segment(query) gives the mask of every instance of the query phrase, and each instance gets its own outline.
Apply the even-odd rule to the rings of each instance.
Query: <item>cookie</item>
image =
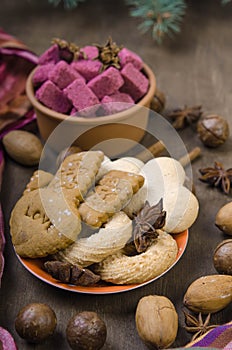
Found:
[[[94,271],[101,276],[102,280],[116,284],[126,284],[143,283],[160,275],[168,269],[175,261],[177,256],[178,250],[177,244],[171,235],[159,230],[159,235],[156,241],[143,253],[133,256],[127,256],[121,251],[111,256],[109,256],[104,260],[94,266]]]
[[[133,194],[137,192],[144,182],[143,176],[137,174],[120,171],[116,170],[112,170],[102,177],[98,184],[95,188],[95,192],[92,192],[86,197],[85,202],[80,205],[79,210],[82,220],[87,224],[94,227],[101,227],[103,223],[107,222],[110,217],[115,213],[121,210],[128,202],[132,198]]]
[[[104,161],[103,161],[99,170],[96,176],[96,180],[97,182],[108,172],[112,170],[118,170],[135,173],[137,174],[140,173],[141,168],[144,166],[144,163],[140,160],[136,158],[132,157],[125,157],[112,161],[109,158],[105,157]]]
[[[59,197],[57,193],[52,197],[47,188],[34,190],[21,197],[15,206],[11,214],[10,223],[10,231],[13,244],[17,253],[22,257],[37,258],[56,253],[59,249],[64,249],[76,240],[77,236],[81,230],[81,222],[80,217],[62,208],[59,202]],[[47,200],[50,204],[50,209],[54,203],[54,213],[62,219],[61,221],[65,228],[64,233],[57,229],[54,224],[55,222],[54,218],[50,219],[45,211],[43,201]]]
[[[84,195],[95,181],[95,176],[104,157],[103,152],[83,152],[68,156],[62,163],[54,177],[45,172],[39,171],[32,178],[28,185],[24,196],[17,202],[12,212],[10,221],[12,241],[19,256],[35,258],[41,257],[56,253],[59,249],[64,249],[75,241],[81,230],[81,222],[79,212],[77,208]],[[47,181],[51,181],[46,188],[35,189],[41,186],[41,180],[43,185],[47,185]]]
[[[33,174],[30,180],[25,189],[23,194],[30,192],[39,188],[42,188],[46,186],[50,183],[53,178],[53,176],[51,173],[43,171],[44,170],[36,170]]]
[[[89,237],[77,239],[77,241],[64,250],[58,252],[54,257],[57,260],[70,263],[74,265],[78,265],[82,267],[86,267],[94,263],[99,262],[106,258],[106,257],[115,253],[124,247],[127,242],[131,237],[132,233],[132,222],[124,212],[118,212],[107,222],[104,228],[100,228],[98,232],[91,235]]]
[[[51,188],[56,192],[62,192],[69,206],[76,209],[79,205],[79,203],[83,201],[84,197],[89,189],[95,182],[95,177],[104,158],[103,152],[99,151],[89,151],[87,152],[83,152],[72,154],[65,158],[53,179],[49,185],[49,188]]]

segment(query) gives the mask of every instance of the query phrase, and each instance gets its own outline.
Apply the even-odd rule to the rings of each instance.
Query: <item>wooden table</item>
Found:
[[[134,318],[136,306],[141,297],[151,294],[165,295],[172,300],[178,312],[179,318],[179,329],[177,338],[173,346],[183,346],[191,339],[191,335],[184,330],[183,296],[190,283],[200,276],[216,273],[212,259],[214,249],[219,242],[228,237],[222,234],[214,225],[215,215],[221,206],[231,201],[231,194],[227,196],[218,190],[210,188],[198,180],[199,168],[213,165],[214,161],[222,161],[228,169],[232,164],[231,148],[232,144],[231,137],[222,147],[215,149],[208,149],[203,146],[192,129],[188,128],[179,133],[189,150],[196,146],[202,146],[202,157],[193,163],[193,177],[200,206],[199,217],[190,230],[187,248],[181,260],[167,273],[156,281],[136,290],[112,295],[88,295],[63,291],[44,283],[32,275],[20,264],[15,255],[10,240],[8,224],[11,210],[23,191],[34,169],[24,167],[7,158],[1,196],[5,220],[5,230],[7,242],[5,250],[6,264],[0,294],[0,325],[6,328],[14,335],[20,350],[69,349],[65,337],[65,330],[67,322],[74,313],[84,310],[92,310],[98,312],[107,324],[107,340],[103,349],[119,350],[124,349],[142,350],[146,348],[137,335]],[[1,0],[0,23],[3,28],[23,41],[39,55],[48,47],[52,37],[60,37],[82,45],[94,42],[105,42],[109,34],[113,36],[114,40],[137,52],[155,72],[159,89],[164,91],[167,97],[167,109],[181,106],[202,104],[205,113],[217,113],[227,118],[232,131],[231,67],[232,48],[231,44],[232,30],[231,24],[232,4],[222,7],[219,2],[205,1],[189,1],[187,13],[181,32],[173,41],[166,39],[162,46],[157,46],[148,34],[142,37],[136,28],[137,21],[128,17],[128,10],[123,1],[88,0],[73,11],[64,11],[62,7],[54,8],[45,1]],[[29,345],[19,338],[14,329],[14,320],[19,308],[30,302],[46,302],[55,310],[58,320],[58,326],[55,335],[46,343],[39,345]],[[231,320],[232,304],[222,311],[212,316],[212,323],[222,324]]]

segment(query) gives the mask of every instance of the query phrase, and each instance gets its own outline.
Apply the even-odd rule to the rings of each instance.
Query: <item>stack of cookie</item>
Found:
[[[160,275],[174,263],[177,257],[178,249],[176,241],[172,235],[185,230],[195,221],[198,211],[198,203],[196,198],[183,184],[186,174],[178,161],[165,157],[153,159],[146,164],[132,157],[125,157],[112,162],[100,151],[89,151],[70,155],[64,159],[55,175],[39,170],[34,174],[26,188],[23,195],[16,204],[12,212],[10,222],[12,241],[17,254],[25,258],[42,258],[46,257],[83,268],[88,267],[98,274],[103,281],[119,284],[141,283]],[[127,255],[124,248],[133,238],[134,219],[144,206],[145,202],[149,201],[151,205],[155,205],[162,197],[167,220],[163,228],[158,230],[157,237],[144,252],[131,256]]]

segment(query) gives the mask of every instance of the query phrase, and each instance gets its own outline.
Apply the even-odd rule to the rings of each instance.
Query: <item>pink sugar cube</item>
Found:
[[[72,116],[76,116],[77,114],[77,110],[74,106],[71,110],[70,115]]]
[[[143,96],[144,96],[148,89],[149,83],[149,82],[145,75],[142,73],[137,69],[136,69],[132,63],[127,63],[129,64],[125,65],[121,71],[122,76],[125,82],[121,89],[119,90],[122,92],[128,93],[133,98],[135,102],[141,98]]]
[[[62,113],[66,113],[70,110],[71,106],[71,104],[69,100],[55,84],[49,80],[47,80],[36,92],[36,98],[42,103],[49,108],[50,108],[55,111]]]
[[[71,66],[76,70],[88,81],[92,79],[96,76],[99,75],[101,67],[102,67],[102,63],[98,61],[85,60],[82,60],[78,61],[72,62]]]
[[[81,47],[81,51],[83,51],[86,55],[89,60],[92,60],[98,56],[98,48],[95,46],[86,46],[82,48]]]
[[[110,95],[114,93],[123,85],[124,81],[120,73],[116,68],[112,67],[110,67],[101,74],[97,76],[88,82],[87,86],[94,92],[99,99],[103,98],[106,95]]]
[[[118,56],[120,60],[120,64],[123,68],[127,63],[132,63],[136,69],[141,70],[143,66],[143,62],[141,58],[135,53],[131,51],[126,48],[124,48],[119,52]]]
[[[78,112],[82,112],[85,113],[85,111],[81,111],[85,109],[86,109],[86,114],[88,114],[89,109],[86,107],[92,107],[91,110],[93,109],[94,110],[98,109],[99,105],[99,101],[97,97],[92,91],[82,80],[78,79],[77,79],[71,83],[68,87],[63,90],[64,94],[68,97],[68,99],[72,101],[74,107],[76,108]]]
[[[54,68],[55,64],[53,63],[49,63],[47,64],[43,64],[45,65],[38,66],[34,74],[32,79],[34,86],[40,85],[48,79],[48,76],[51,70]]]
[[[50,72],[49,75],[49,79],[58,86],[61,90],[65,88],[74,81],[74,80],[79,79],[83,80],[85,83],[85,79],[75,70],[66,62],[62,60],[58,63],[55,66]]]
[[[60,60],[59,53],[59,48],[57,44],[54,44],[42,54],[39,58],[38,63],[41,65],[49,63],[56,63]]]
[[[132,99],[130,95],[126,94],[127,93],[116,92],[116,93],[109,96],[104,96],[102,100],[101,101],[103,110],[104,110],[106,114],[112,114],[120,112],[129,108],[134,104],[134,100]]]

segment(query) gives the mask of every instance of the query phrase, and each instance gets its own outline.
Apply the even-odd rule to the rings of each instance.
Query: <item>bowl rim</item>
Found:
[[[50,109],[39,102],[35,97],[33,85],[32,80],[34,74],[38,66],[33,69],[29,75],[26,82],[26,92],[27,96],[31,103],[33,107],[41,113],[45,115],[49,118],[61,121],[67,120],[72,123],[76,124],[77,123],[81,125],[94,125],[105,124],[114,123],[121,120],[128,118],[129,115],[137,112],[138,109],[147,105],[154,95],[156,90],[156,78],[152,70],[147,64],[143,63],[143,68],[149,80],[149,88],[147,92],[140,101],[131,107],[121,112],[110,115],[104,116],[93,117],[89,118],[83,117],[73,118],[73,116],[68,115],[57,112]]]

